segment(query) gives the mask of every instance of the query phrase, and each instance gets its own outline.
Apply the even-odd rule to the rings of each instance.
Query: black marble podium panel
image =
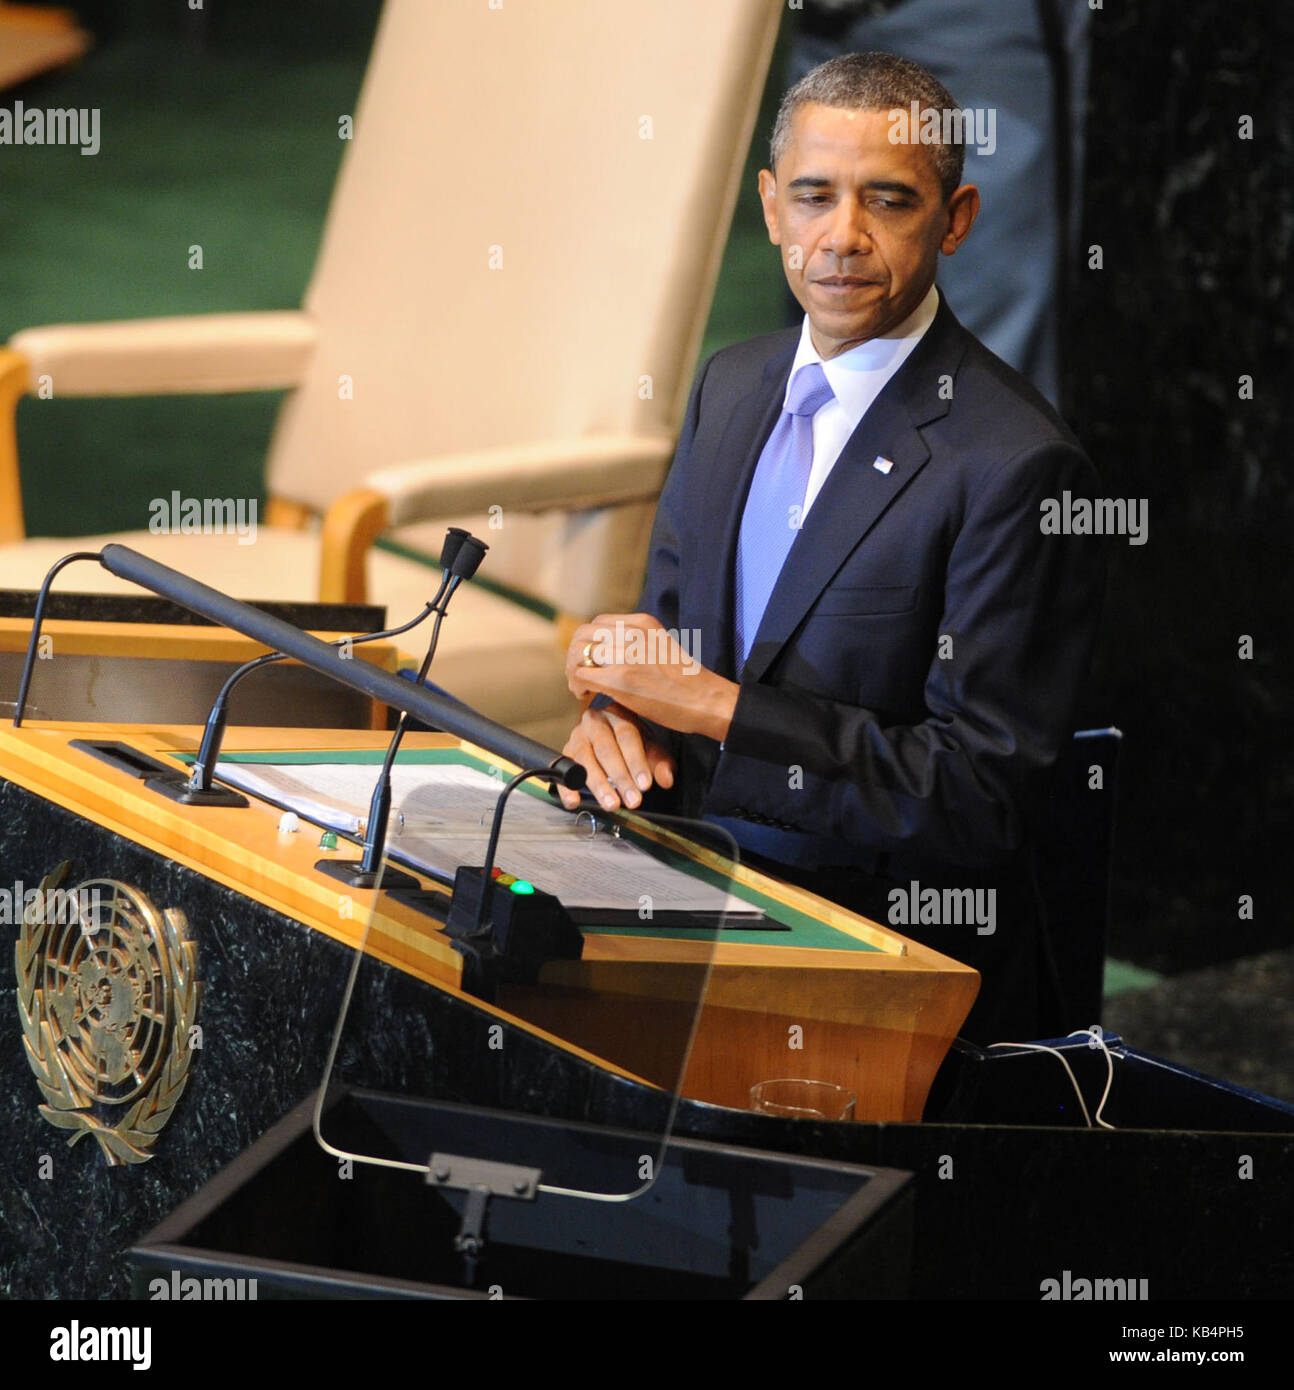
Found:
[[[110,877],[138,887],[161,908],[182,907],[197,942],[203,1040],[186,1089],[147,1163],[110,1168],[92,1137],[73,1146],[38,1113],[41,1095],[24,1053],[11,951],[0,981],[0,1298],[112,1298],[128,1293],[128,1272],[121,1252],[318,1086],[354,953],[331,938],[11,783],[0,784],[0,884],[33,886],[61,860],[72,860],[73,882]],[[506,1068],[487,1067],[488,1080],[473,1075],[472,1060],[487,1053],[487,1029],[499,1020],[390,967],[362,970],[337,1072],[383,1087],[578,1118],[664,1117],[663,1103],[648,1092],[552,1048],[523,1031],[505,1027]],[[40,1177],[45,1156],[53,1161],[49,1177]]]

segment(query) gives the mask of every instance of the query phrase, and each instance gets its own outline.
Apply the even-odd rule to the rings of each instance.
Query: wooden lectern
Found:
[[[791,1075],[831,1081],[856,1093],[858,1121],[918,1121],[933,1077],[973,1001],[979,976],[950,958],[798,889],[739,865],[731,871],[734,891],[747,892],[787,929],[776,931],[724,931],[717,942],[689,940],[652,927],[587,931],[582,960],[550,962],[536,986],[506,986],[495,1005],[473,1004],[625,1075],[654,1080],[653,1024],[678,996],[677,979],[712,966],[682,1091],[690,1098],[742,1109],[755,1082]],[[97,759],[74,742],[116,741],[164,763],[197,749],[198,728],[35,724],[0,728],[0,768],[7,779],[348,947],[358,944],[367,895],[316,872],[320,834],[307,823],[294,835],[279,833],[280,810],[262,802],[243,809],[179,806],[147,790],[141,777]],[[370,930],[370,951],[407,974],[463,999],[462,960],[433,918],[383,896]],[[368,731],[230,729],[225,752],[233,756],[258,751],[380,753],[385,737]],[[406,740],[408,759],[444,749],[484,767],[499,760],[445,735],[420,734]],[[711,853],[691,845],[683,849],[697,864],[720,863]]]

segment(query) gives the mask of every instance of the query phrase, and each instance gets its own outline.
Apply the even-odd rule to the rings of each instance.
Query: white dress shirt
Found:
[[[805,363],[820,362],[835,396],[813,415],[813,462],[800,518],[806,516],[851,435],[886,384],[907,359],[934,320],[940,298],[934,284],[916,309],[893,332],[867,341],[831,359],[823,360],[812,343],[808,315],[804,319],[801,338],[787,383]]]

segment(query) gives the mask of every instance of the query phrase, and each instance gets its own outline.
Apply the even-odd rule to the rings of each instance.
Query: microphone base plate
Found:
[[[189,789],[186,778],[157,776],[144,778],[144,786],[157,794],[185,805],[206,806],[247,807],[250,803],[246,797],[228,788],[214,786],[204,790]]]
[[[389,865],[383,870],[371,871],[361,870],[359,860],[321,859],[314,866],[317,871],[340,881],[350,887],[364,889],[372,889],[379,886],[383,889],[419,889],[423,886],[418,879]]]

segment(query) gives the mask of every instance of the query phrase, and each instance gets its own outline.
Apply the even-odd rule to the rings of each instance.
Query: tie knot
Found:
[[[835,397],[820,363],[806,363],[796,372],[789,385],[785,408],[790,413],[797,416],[810,416]]]

